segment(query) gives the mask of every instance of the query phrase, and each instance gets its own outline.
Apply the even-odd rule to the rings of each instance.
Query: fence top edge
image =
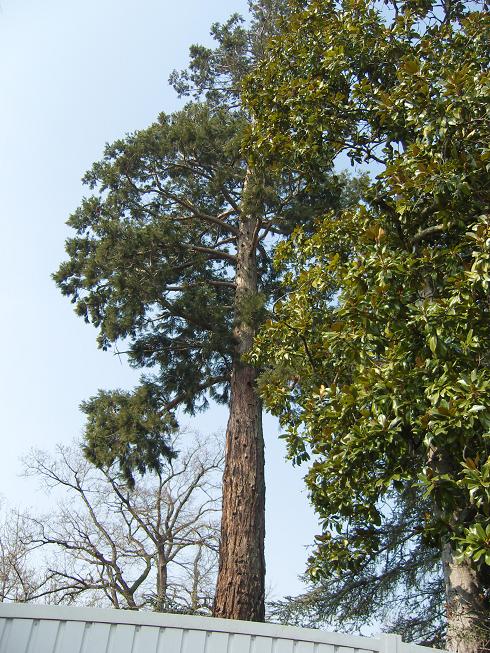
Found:
[[[324,643],[378,652],[383,650],[382,639],[337,633],[277,624],[251,622],[187,615],[138,611],[118,610],[110,608],[96,608],[10,603],[0,603],[0,618],[29,619],[64,621],[71,621],[171,628],[250,635],[317,643]]]

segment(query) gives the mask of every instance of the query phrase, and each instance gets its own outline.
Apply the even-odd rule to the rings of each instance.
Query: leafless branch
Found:
[[[85,460],[78,449],[60,447],[55,457],[34,451],[26,461],[26,473],[38,477],[51,492],[56,487],[66,496],[52,515],[23,517],[26,548],[11,567],[9,583],[16,591],[8,590],[8,597],[18,600],[39,599],[52,602],[86,602],[125,608],[181,609],[206,612],[212,603],[213,579],[216,572],[219,528],[220,486],[223,458],[222,449],[194,435],[186,447],[181,434],[172,445],[182,452],[177,460],[165,464],[159,474],[138,479],[135,489],[128,488],[117,469],[97,470]],[[28,566],[21,566],[30,555],[43,556],[44,577],[29,586]],[[5,537],[0,527],[0,592],[5,584],[2,572],[7,556]]]

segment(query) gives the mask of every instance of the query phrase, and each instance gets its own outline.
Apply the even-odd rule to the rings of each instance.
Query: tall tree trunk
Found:
[[[264,449],[262,425],[262,407],[255,388],[256,370],[243,362],[242,357],[251,347],[255,330],[251,316],[251,306],[257,291],[256,245],[254,241],[258,222],[253,211],[247,209],[246,202],[240,219],[237,255],[236,288],[236,314],[234,331],[235,347],[231,384],[230,411],[226,436],[225,467],[223,479],[223,498],[219,570],[213,614],[218,617],[256,621],[264,621],[264,603],[265,561],[264,556],[265,512]],[[244,191],[250,190],[250,175],[247,175]]]

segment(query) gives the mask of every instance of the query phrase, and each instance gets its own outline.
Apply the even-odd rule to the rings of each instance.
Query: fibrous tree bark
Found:
[[[441,557],[446,591],[446,605],[448,628],[446,646],[449,651],[456,653],[478,653],[486,648],[484,642],[488,641],[489,634],[488,613],[488,606],[481,588],[486,586],[484,579],[479,577],[478,571],[473,568],[468,560],[457,559],[455,548],[446,538],[442,545],[442,553]]]
[[[459,523],[464,523],[466,514],[474,511],[471,505],[462,508],[455,506],[448,519],[448,532],[442,534],[439,545],[441,566],[445,590],[447,629],[445,647],[453,653],[478,653],[486,647],[490,632],[488,599],[485,595],[485,590],[489,585],[489,575],[485,567],[476,568],[470,560],[461,556],[455,541],[451,537],[451,532],[457,532]],[[435,477],[449,477],[457,475],[456,461],[447,452],[431,447],[429,450],[428,465]],[[437,518],[444,522],[445,516],[436,498],[432,508]],[[433,295],[432,289],[429,297]]]
[[[239,243],[237,251],[236,288],[236,304],[238,308],[233,331],[234,345],[230,410],[226,436],[226,465],[223,480],[223,499],[219,571],[214,612],[214,616],[259,621],[264,620],[264,598],[265,564],[264,552],[265,518],[264,445],[262,423],[262,406],[256,391],[256,369],[242,361],[243,357],[251,348],[255,331],[247,305],[257,296],[256,241],[261,222],[253,212],[253,206],[245,206],[239,226]],[[250,183],[250,172],[244,184]]]

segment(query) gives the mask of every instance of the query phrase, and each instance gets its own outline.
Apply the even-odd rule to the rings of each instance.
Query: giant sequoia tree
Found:
[[[256,147],[284,165],[314,166],[332,160],[342,151],[355,162],[376,163],[378,174],[357,209],[324,216],[312,238],[298,229],[278,259],[285,271],[285,298],[275,306],[275,319],[261,332],[254,357],[270,369],[261,384],[266,405],[280,416],[288,434],[291,454],[296,460],[313,459],[307,480],[313,501],[325,525],[309,570],[318,577],[360,570],[384,548],[387,505],[408,486],[422,487],[431,509],[420,511],[413,535],[438,548],[444,576],[449,649],[463,653],[487,650],[490,579],[489,431],[490,427],[489,180],[488,61],[489,15],[475,3],[390,2],[382,11],[370,0],[337,2],[302,0],[294,3],[296,10],[246,90],[255,116]]]
[[[261,2],[252,5],[251,29],[247,29],[236,15],[227,24],[212,26],[217,48],[192,47],[190,69],[171,78],[179,93],[194,96],[195,101],[172,115],[161,114],[156,124],[107,146],[103,159],[88,172],[84,180],[93,192],[68,220],[76,235],[67,241],[68,259],[54,276],[62,292],[71,298],[79,315],[99,329],[98,344],[104,349],[122,341],[133,366],[147,370],[132,398],[123,393],[103,393],[90,404],[86,452],[94,463],[107,466],[118,460],[129,478],[134,467],[140,471],[157,466],[159,455],[167,453],[165,432],[174,426],[174,412],[179,407],[190,413],[206,408],[209,398],[229,405],[224,479],[220,563],[214,615],[258,621],[264,618],[264,453],[261,403],[255,388],[256,370],[242,359],[250,348],[266,302],[275,289],[270,256],[277,240],[289,234],[295,224],[306,223],[328,205],[335,205],[340,185],[319,172],[318,183],[308,182],[294,172],[275,174],[249,169],[240,147],[249,120],[239,103],[240,80],[255,64],[281,3]]]

